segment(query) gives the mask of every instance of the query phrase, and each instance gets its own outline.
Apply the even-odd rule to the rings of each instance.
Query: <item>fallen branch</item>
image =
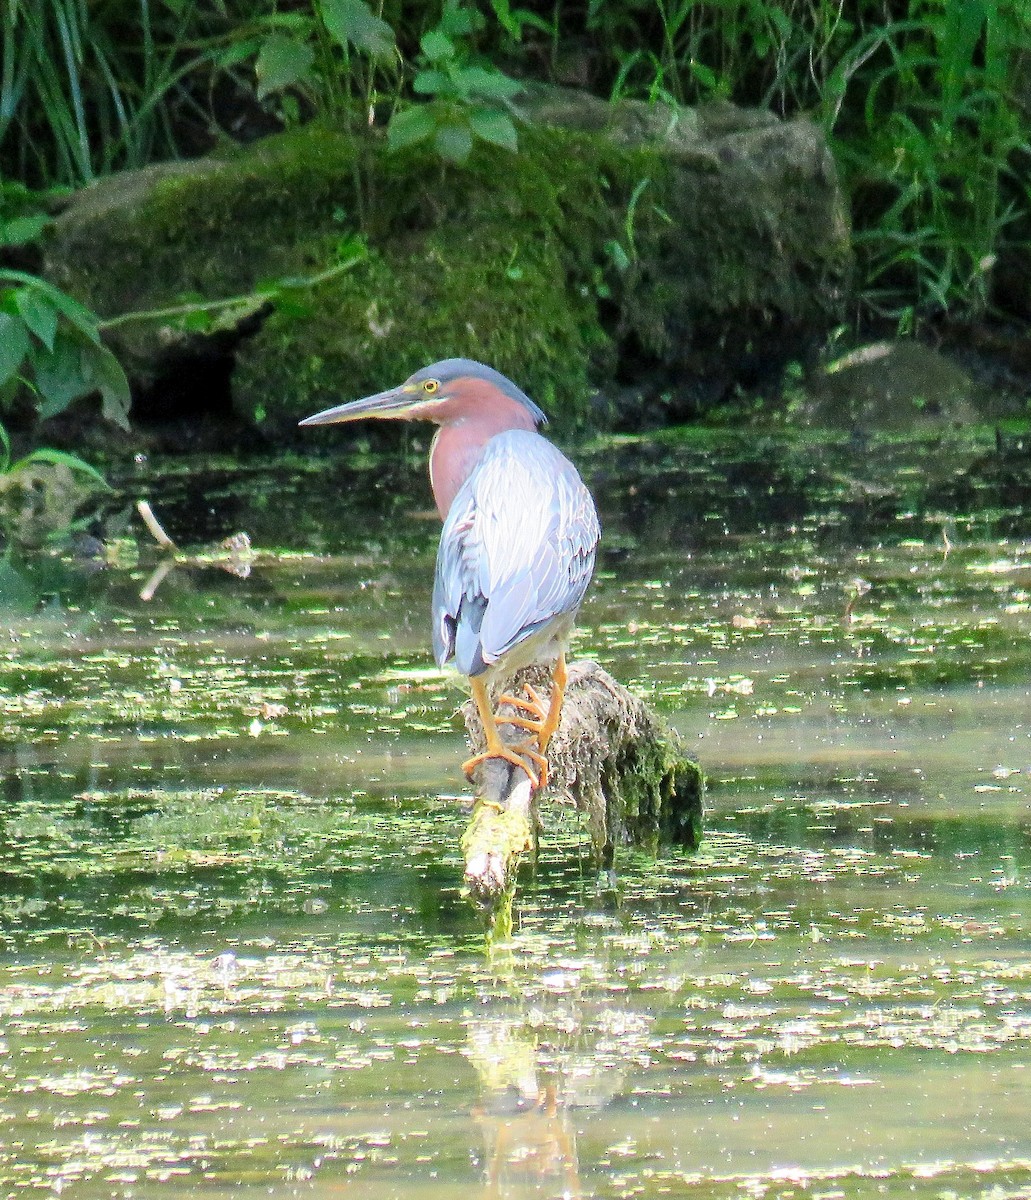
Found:
[[[248,577],[255,557],[248,534],[241,532],[226,538],[216,546],[202,552],[188,553],[181,550],[169,536],[154,513],[148,501],[142,499],[136,503],[137,511],[155,541],[169,555],[157,564],[140,593],[140,599],[150,601],[167,575],[177,566],[198,567],[214,566],[243,578]]]
[[[235,533],[207,550],[191,554],[181,550],[167,534],[147,500],[136,500],[136,510],[151,536],[169,556],[156,565],[139,594],[139,600],[151,600],[168,574],[178,566],[216,566],[232,575],[239,575],[242,581],[251,573],[251,565],[254,561],[254,553],[251,547],[251,539],[244,533]]]
[[[561,724],[549,748],[550,776],[547,791],[563,794],[586,816],[596,866],[611,872],[618,846],[633,845],[655,852],[664,844],[696,849],[701,837],[703,778],[700,767],[684,750],[676,734],[667,728],[644,702],[624,688],[594,662],[571,663]],[[475,769],[478,803],[462,841],[465,858],[465,883],[472,899],[496,913],[495,932],[501,934],[508,919],[518,866],[526,853],[535,847],[538,797],[525,771],[501,759],[487,759]],[[520,672],[507,689],[516,693],[527,683],[546,693],[551,681],[545,668],[533,667]],[[462,709],[474,754],[484,749],[483,731],[474,705],[470,700]],[[515,746],[527,736],[524,730],[503,723],[498,729],[506,743]],[[524,715],[504,704],[500,715]]]

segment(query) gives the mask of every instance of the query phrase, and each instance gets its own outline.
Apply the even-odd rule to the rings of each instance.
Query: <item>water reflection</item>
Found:
[[[560,1097],[558,1084],[541,1075],[534,1061],[534,1043],[513,1040],[511,1028],[494,1022],[472,1030],[469,1056],[480,1077],[483,1099],[471,1113],[483,1130],[486,1197],[540,1195],[543,1190],[579,1200],[582,1195],[574,1132],[568,1108],[569,1101]]]
[[[544,969],[534,979],[514,968],[505,973],[513,999],[489,1015],[473,1017],[467,1024],[466,1057],[476,1071],[481,1097],[471,1113],[483,1132],[486,1196],[556,1195],[582,1197],[576,1136],[577,1124],[585,1113],[601,1113],[609,1104],[627,1095],[638,1068],[649,1063],[649,1045],[654,1016],[638,1003],[628,1004],[626,991],[611,980],[598,980],[599,963],[557,954],[549,963],[548,947],[541,947]]]

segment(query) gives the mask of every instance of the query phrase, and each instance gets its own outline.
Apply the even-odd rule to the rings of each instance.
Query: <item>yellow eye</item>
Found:
[[[433,379],[429,379],[423,382],[423,389],[426,394],[431,395],[437,392],[440,386],[439,381]]]

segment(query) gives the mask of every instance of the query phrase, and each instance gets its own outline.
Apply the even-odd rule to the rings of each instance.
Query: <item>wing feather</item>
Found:
[[[477,675],[528,636],[558,616],[576,611],[591,580],[600,528],[592,498],[571,462],[539,434],[517,429],[493,437],[452,504],[443,529],[437,560],[433,604],[433,642],[438,665],[454,659],[462,673]]]

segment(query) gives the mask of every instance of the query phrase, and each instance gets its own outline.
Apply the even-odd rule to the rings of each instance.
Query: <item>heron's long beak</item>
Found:
[[[300,421],[298,425],[307,426],[346,422],[363,418],[400,419],[409,417],[426,404],[426,400],[420,388],[403,385],[395,388],[322,411]]]

